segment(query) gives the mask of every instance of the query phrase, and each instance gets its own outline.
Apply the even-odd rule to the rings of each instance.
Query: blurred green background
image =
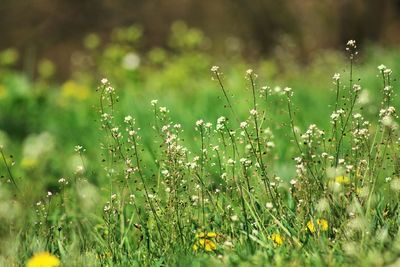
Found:
[[[17,65],[31,75],[36,75],[35,66],[42,58],[49,58],[57,67],[57,78],[66,79],[73,70],[77,55],[87,45],[96,46],[94,37],[83,44],[82,40],[90,33],[97,33],[101,40],[101,46],[113,40],[111,33],[117,28],[135,24],[141,26],[141,38],[134,50],[143,53],[155,47],[168,48],[171,43],[170,34],[171,25],[178,20],[184,21],[187,25],[200,29],[207,37],[202,44],[201,48],[211,53],[225,56],[229,52],[256,60],[261,56],[274,56],[288,50],[303,62],[308,62],[314,53],[322,48],[341,48],[348,39],[354,39],[361,43],[398,44],[400,41],[400,0],[340,0],[336,1],[300,0],[283,0],[279,1],[263,0],[246,1],[242,0],[199,1],[193,0],[149,0],[145,1],[129,0],[55,0],[26,0],[22,1],[2,0],[0,4],[0,50],[12,47],[19,50],[21,57]],[[202,33],[192,33],[194,39]]]

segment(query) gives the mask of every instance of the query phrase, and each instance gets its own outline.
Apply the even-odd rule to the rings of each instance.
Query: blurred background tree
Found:
[[[106,43],[113,28],[135,24],[141,25],[143,31],[139,49],[144,52],[156,47],[167,48],[171,25],[179,19],[188,25],[202,30],[205,36],[209,37],[203,48],[215,54],[224,55],[226,51],[233,51],[249,58],[272,56],[280,51],[281,46],[292,53],[302,62],[307,62],[314,51],[323,48],[341,48],[347,39],[356,39],[360,42],[378,42],[385,45],[400,44],[400,0],[394,0],[270,0],[230,0],[208,1],[184,0],[118,0],[0,0],[0,51],[12,47],[17,49],[21,55],[19,67],[29,73],[41,59],[47,58],[56,64],[58,79],[66,79],[71,72],[71,55],[85,46],[81,39],[91,33],[97,33]],[[96,37],[86,41],[96,46]]]

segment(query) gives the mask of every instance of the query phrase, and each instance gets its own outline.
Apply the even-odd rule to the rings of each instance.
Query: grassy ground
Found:
[[[356,55],[351,42],[346,53],[326,51],[316,54],[312,63],[305,68],[291,60],[289,54],[279,58],[249,63],[240,58],[218,59],[222,65],[217,69],[215,60],[196,46],[196,38],[190,36],[172,52],[157,49],[141,57],[141,66],[136,68],[137,58],[132,54],[125,65],[117,65],[126,48],[118,40],[100,51],[88,49],[92,64],[82,63],[69,80],[61,84],[52,81],[52,64],[43,62],[34,81],[13,70],[4,52],[0,80],[0,141],[1,145],[0,266],[22,266],[37,252],[47,251],[59,258],[64,266],[300,266],[369,266],[398,265],[400,260],[399,209],[400,174],[398,118],[395,111],[399,107],[397,95],[400,52],[396,49],[369,48]],[[136,41],[133,27],[127,36]],[[107,81],[99,73],[107,73]],[[255,70],[247,70],[250,63]]]

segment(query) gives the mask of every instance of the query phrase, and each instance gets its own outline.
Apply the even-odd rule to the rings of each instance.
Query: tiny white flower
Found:
[[[252,109],[251,111],[250,109],[250,114],[253,116],[257,115],[258,113],[256,109]]]
[[[357,84],[354,84],[353,86],[353,90],[354,92],[358,92],[361,91],[361,86]]]
[[[201,119],[196,121],[196,126],[200,126],[203,125],[204,121]]]
[[[125,123],[130,123],[128,122],[132,121],[132,117],[129,115],[125,117],[124,120]]]
[[[234,160],[230,158],[231,159],[228,159],[227,163],[230,165],[234,165],[235,163],[235,161]]]
[[[219,66],[212,66],[211,69],[212,72],[218,72],[219,68]]]
[[[333,80],[338,81],[340,78],[340,74],[339,73],[335,73],[333,77],[332,78]]]
[[[386,68],[386,66],[382,64],[377,67],[379,71],[384,71]]]
[[[292,91],[292,89],[288,87],[286,87],[282,90],[287,93],[288,93]]]

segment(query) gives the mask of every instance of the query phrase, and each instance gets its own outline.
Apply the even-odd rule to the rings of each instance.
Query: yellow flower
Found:
[[[204,249],[204,250],[208,252],[212,252],[212,251],[216,250],[217,246],[213,241],[208,239],[202,238],[201,237],[193,246],[193,250],[196,251],[200,248],[199,247]]]
[[[349,185],[350,183],[350,178],[346,176],[340,175],[342,176],[338,176],[335,178],[335,182],[341,184],[345,185]]]
[[[28,260],[26,267],[59,267],[61,263],[60,264],[60,260],[57,257],[53,255],[48,252],[42,252],[36,254]]]
[[[328,229],[328,225],[329,227],[328,221],[324,219],[319,219],[318,218],[317,223],[319,226],[320,230],[325,231],[329,230]]]
[[[197,240],[193,246],[193,250],[196,251],[200,248],[201,248],[207,252],[211,252],[217,249],[217,247],[216,243],[212,240],[209,239],[214,239],[218,237],[219,235],[218,233],[212,232],[201,232],[195,235]]]
[[[273,233],[270,238],[274,243],[275,245],[280,246],[282,245],[284,240],[283,239],[281,235],[277,233]]]
[[[312,220],[311,220],[307,222],[307,227],[311,233],[317,232],[316,231],[315,226]]]
[[[203,233],[205,232],[201,232],[197,234],[196,233],[196,238],[205,238],[203,237],[209,238],[213,238],[217,237],[217,233],[213,232],[209,232]]]
[[[322,231],[327,231],[329,225],[327,220],[323,219],[318,219],[316,220],[319,230]],[[317,230],[312,220],[311,220],[307,222],[307,227],[308,229],[311,233],[315,233]]]

